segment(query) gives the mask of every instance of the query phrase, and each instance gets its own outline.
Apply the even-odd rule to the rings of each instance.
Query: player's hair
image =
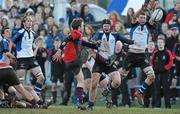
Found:
[[[84,21],[80,18],[78,19],[74,19],[71,24],[72,29],[78,30],[78,28],[82,25],[80,24]]]
[[[1,31],[1,35],[3,38],[3,33],[4,35],[5,30],[10,29],[9,27],[3,27]]]
[[[103,25],[104,24],[110,24],[111,26],[111,23],[109,19],[103,19],[102,22],[102,27]]]
[[[32,17],[30,16],[24,16],[22,20],[22,22],[26,22],[24,21],[29,20],[33,21]]]

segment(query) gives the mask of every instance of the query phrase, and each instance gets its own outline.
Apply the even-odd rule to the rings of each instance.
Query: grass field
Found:
[[[95,107],[93,111],[81,111],[75,108],[76,107],[68,106],[67,107],[61,106],[51,106],[47,109],[0,109],[0,114],[180,114],[180,109],[163,109],[165,108],[159,109],[155,109],[149,108],[151,109],[139,108],[117,108],[109,109],[102,107]]]

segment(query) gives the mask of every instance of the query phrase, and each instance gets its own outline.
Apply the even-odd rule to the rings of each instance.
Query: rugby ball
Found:
[[[161,9],[157,9],[152,13],[151,18],[154,22],[160,21],[162,19],[163,15],[163,11]]]

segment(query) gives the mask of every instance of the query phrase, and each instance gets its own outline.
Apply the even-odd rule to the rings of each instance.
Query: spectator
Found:
[[[85,23],[91,23],[95,22],[94,16],[89,12],[89,8],[88,4],[83,4],[81,7],[80,13],[80,17],[84,20]]]
[[[45,8],[44,6],[44,17],[46,20],[49,16],[53,16],[53,12],[50,6],[46,6]]]
[[[8,17],[7,19],[7,17],[3,17],[1,21],[1,24],[2,28],[9,27]]]
[[[115,31],[115,26],[116,22],[122,22],[117,12],[115,11],[114,11],[110,13],[109,18],[111,22],[111,27],[112,31]]]
[[[46,7],[50,5],[50,4],[49,0],[43,0],[42,3],[43,6]]]
[[[167,13],[160,5],[160,1],[158,0],[151,0],[150,3],[149,2],[152,12],[153,12],[158,9],[162,11],[163,13],[162,17],[158,22],[159,24],[160,22],[160,24],[164,22],[166,17]],[[150,10],[150,12],[151,12],[151,11]]]
[[[13,0],[4,0],[2,6],[3,9],[7,11],[9,11],[11,7],[13,4]]]
[[[59,21],[59,25],[60,29],[58,29],[62,32],[65,27],[65,19],[64,18],[60,18]]]
[[[39,25],[39,28],[37,33],[39,37],[40,36],[47,37],[47,31],[44,25]],[[46,39],[48,38],[43,38]]]
[[[173,67],[174,69],[172,71],[172,77],[171,75],[172,79],[171,88],[172,93],[171,91],[172,95],[171,94],[172,99],[172,104],[175,104],[176,102],[177,91],[177,87],[176,86],[178,85],[176,85],[178,82],[178,80],[177,80],[179,76],[180,72],[179,74],[180,70],[179,69],[180,64],[179,66],[180,61],[179,63],[180,59],[179,61],[179,50],[180,52],[179,47],[180,38],[179,31],[178,33],[176,38],[177,40],[178,41],[174,44],[172,52],[173,52],[175,59],[174,58],[174,63]],[[174,29],[175,29],[177,30],[173,30],[173,34],[175,34],[176,31],[178,31],[180,30],[178,29],[179,27],[177,24]]]
[[[27,10],[30,6],[30,4],[29,0],[22,0],[22,6],[20,10],[20,14],[22,14],[23,15]]]
[[[59,27],[57,25],[53,25],[49,34],[48,33],[48,37],[46,41],[46,45],[48,50],[52,50],[54,47],[54,41],[55,39],[59,39],[61,42],[63,38],[61,33],[59,31]]]
[[[169,50],[172,51],[173,47],[175,44],[176,43],[178,42],[179,34],[179,30],[177,26],[178,25],[172,25],[170,28],[172,32],[171,35],[171,37],[167,39],[166,40],[166,45]]]
[[[42,14],[40,13],[36,13],[35,16],[35,24],[36,22],[39,26],[40,25],[44,23],[44,19]]]
[[[180,12],[180,2],[178,0],[175,4],[173,9],[169,10],[169,11],[166,17],[165,22],[168,24],[170,24],[170,21],[173,20],[174,15],[175,15]]]
[[[6,11],[2,9],[1,11],[0,9],[0,16],[1,18],[5,16],[3,15],[7,15],[5,13]]]
[[[22,1],[18,0],[13,0],[13,6],[18,6],[16,7],[20,8],[20,2]]]
[[[180,78],[180,39],[178,39],[178,42],[174,45],[173,52],[175,58],[175,62],[176,74],[173,78],[175,82],[176,80],[176,83],[179,76]],[[175,90],[171,92],[176,93],[175,91],[177,90]],[[173,81],[173,80],[172,79],[172,81]]]
[[[115,32],[120,32],[122,34],[126,33],[126,31],[124,25],[120,22],[116,22],[115,27]]]
[[[16,6],[12,6],[10,9],[10,17],[8,18],[15,18],[18,14],[18,7]]]
[[[170,29],[166,31],[168,32],[166,34],[168,39],[169,38],[172,36],[172,31]]]
[[[34,9],[32,10],[36,12],[37,11],[37,7],[41,4],[39,0],[32,0],[30,6],[30,8]]]
[[[161,90],[161,85],[163,89],[163,93],[165,102],[165,107],[167,108],[171,108],[170,99],[170,80],[169,71],[173,64],[173,57],[170,51],[165,48],[165,37],[161,37],[159,36],[157,40],[157,45],[158,49],[155,51],[154,52],[152,56],[151,63],[155,72],[156,77],[155,80],[155,88],[154,90],[155,94],[155,98],[156,104],[155,102],[155,107],[160,108],[161,106],[161,96],[160,92]]]
[[[44,7],[42,6],[38,6],[36,12],[37,13],[41,14],[43,17],[44,20]]]
[[[130,28],[131,26],[130,22],[131,24],[131,20],[133,16],[135,13],[133,8],[129,8],[127,12],[127,17],[123,20],[125,21],[124,24],[125,28]]]
[[[168,27],[167,23],[162,23],[161,28],[161,33],[165,35],[166,37],[167,35]]]
[[[70,3],[71,7],[70,9],[67,9],[67,14],[68,24],[70,27],[70,25],[73,20],[73,19],[78,18],[80,17],[80,13],[78,11],[77,3],[73,1],[73,2]]]
[[[176,19],[176,23],[180,31],[180,14],[179,12],[176,16],[177,18]]]
[[[12,35],[13,35],[19,30],[20,30],[22,22],[20,17],[18,16],[16,16],[14,23],[14,25],[12,31]]]
[[[87,24],[85,27],[85,32],[87,40],[88,41],[92,38],[95,32],[91,25]]]
[[[54,16],[49,16],[46,20],[46,24],[45,24],[47,27],[48,33],[50,31],[52,27],[55,23],[54,18]]]
[[[38,31],[39,27],[38,23],[35,23],[32,28],[32,29],[36,34]]]

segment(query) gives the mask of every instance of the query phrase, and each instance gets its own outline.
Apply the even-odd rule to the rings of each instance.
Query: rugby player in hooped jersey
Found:
[[[147,44],[149,39],[149,35],[150,35],[149,29],[153,28],[152,24],[154,23],[152,19],[151,22],[147,22],[147,17],[145,13],[141,11],[137,16],[137,20],[136,17],[132,18],[132,22],[131,20],[132,25],[130,33],[130,36],[132,40],[140,42],[137,44],[139,45],[133,44],[134,45],[129,45],[129,47],[127,55],[125,59],[124,64],[122,68],[121,73],[120,73],[122,77],[126,77],[131,68],[136,67],[141,67],[141,68],[147,76],[146,80],[144,82],[139,89],[135,92],[135,96],[138,98],[139,104],[143,105],[144,104],[143,99],[143,94],[147,87],[151,85],[155,78],[155,76],[154,72],[152,68],[152,66],[150,66],[149,62],[145,55],[145,49],[147,48]]]
[[[21,81],[23,81],[27,70],[31,70],[30,71],[37,79],[36,83],[35,84],[35,93],[36,91],[37,95],[40,95],[43,83],[44,83],[44,77],[41,69],[34,55],[33,50],[33,44],[36,37],[36,34],[32,31],[32,27],[33,21],[31,17],[29,16],[25,16],[23,19],[23,28],[21,29],[13,36],[12,40],[16,45],[17,61],[17,69],[16,71],[18,76]]]
[[[121,42],[129,44],[133,44],[136,43],[132,40],[127,39],[125,38],[121,35],[117,33],[112,33],[111,30],[111,23],[109,19],[104,19],[102,22],[102,24],[103,32],[99,32],[96,34],[94,36],[93,40],[98,41],[100,41],[100,46],[102,49],[109,50],[104,52],[102,51],[100,51],[96,52],[95,63],[93,67],[91,81],[91,85],[89,93],[89,98],[88,109],[92,110],[95,104],[96,92],[97,86],[102,75],[100,74],[108,74],[108,77],[109,75],[111,81],[110,82],[106,84],[105,90],[103,92],[103,96],[107,97],[106,98],[106,104],[107,108],[111,108],[112,104],[111,93],[112,89],[118,88],[121,82],[120,74],[119,73],[117,69],[112,67],[112,66],[107,64],[104,60],[108,60],[115,54],[114,50],[115,50],[116,41],[120,40]]]

